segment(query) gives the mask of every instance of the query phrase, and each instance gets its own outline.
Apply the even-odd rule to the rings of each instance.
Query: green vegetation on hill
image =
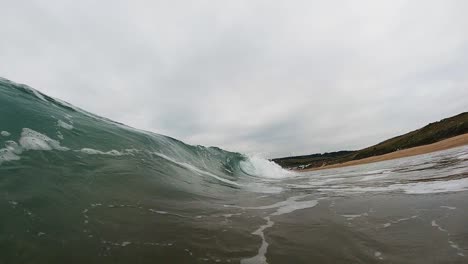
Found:
[[[273,159],[273,161],[286,168],[296,168],[298,169],[311,168],[357,160],[373,156],[381,155],[399,150],[425,145],[437,142],[441,140],[463,134],[468,133],[468,111],[455,116],[441,120],[437,122],[431,123],[422,128],[387,140],[375,145],[356,151],[342,151],[326,153]]]

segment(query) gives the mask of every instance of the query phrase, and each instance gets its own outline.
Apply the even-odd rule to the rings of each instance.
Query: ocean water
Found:
[[[413,157],[358,166],[302,173],[286,171],[266,159],[226,151],[215,147],[192,146],[172,138],[132,128],[92,114],[39,92],[27,86],[0,79],[0,263],[282,263],[468,263],[468,146]]]

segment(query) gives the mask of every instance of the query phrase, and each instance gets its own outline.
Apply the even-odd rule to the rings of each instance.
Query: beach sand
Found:
[[[302,170],[299,170],[302,172],[342,167],[358,165],[377,162],[395,159],[412,156],[424,154],[432,152],[444,150],[465,145],[468,145],[468,133],[443,140],[432,144],[420,146],[412,148],[401,150],[389,153],[383,155],[375,156],[357,160],[336,164]]]

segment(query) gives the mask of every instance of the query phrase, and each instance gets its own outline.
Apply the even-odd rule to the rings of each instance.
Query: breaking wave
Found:
[[[119,171],[131,171],[136,166],[147,174],[151,174],[151,184],[166,185],[170,182],[168,187],[186,192],[192,192],[204,195],[204,191],[215,193],[221,188],[244,188],[248,190],[251,183],[255,186],[255,179],[278,179],[291,176],[291,173],[272,162],[257,156],[249,156],[238,153],[226,151],[215,147],[193,146],[170,137],[135,129],[90,113],[57,99],[48,96],[30,87],[0,78],[1,137],[4,147],[0,149],[0,166],[6,162],[23,166],[34,166],[41,163],[40,169],[50,168],[50,164],[56,167],[68,167],[72,164],[86,164],[92,168],[97,168],[107,163],[120,162]],[[187,180],[193,184],[189,189],[186,185]],[[211,184],[212,188],[201,188],[207,184]]]

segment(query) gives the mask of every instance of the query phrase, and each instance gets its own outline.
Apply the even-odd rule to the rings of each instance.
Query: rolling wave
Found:
[[[0,165],[8,163],[20,166],[36,166],[41,163],[40,169],[53,165],[56,169],[61,167],[70,167],[70,164],[80,164],[95,169],[109,163],[117,162],[123,166],[120,171],[132,171],[135,166],[146,174],[151,174],[151,184],[170,185],[165,187],[201,194],[208,189],[200,187],[211,183],[210,193],[219,188],[247,188],[251,182],[255,185],[255,179],[277,179],[293,175],[274,163],[256,156],[251,157],[238,153],[226,151],[215,147],[192,146],[170,137],[135,129],[90,113],[63,101],[48,96],[30,87],[0,78],[0,106],[2,114],[0,120],[2,134],[0,138],[4,146],[0,151]],[[73,172],[68,172],[69,177],[73,178]],[[191,183],[190,189],[186,186],[187,181]]]

